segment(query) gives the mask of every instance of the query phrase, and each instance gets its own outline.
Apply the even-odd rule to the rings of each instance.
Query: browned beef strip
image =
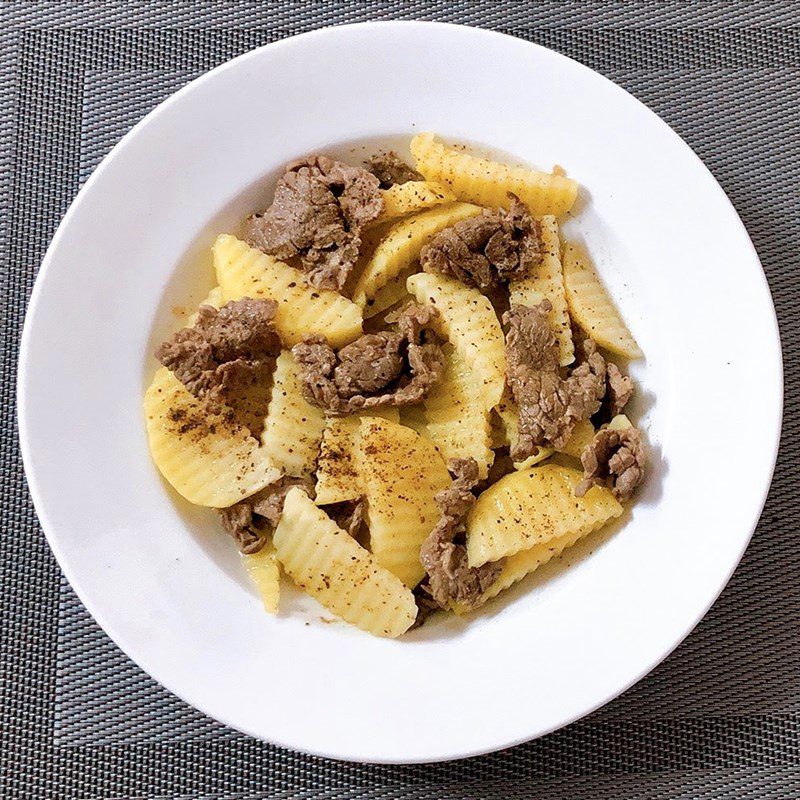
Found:
[[[539,305],[532,307],[513,305],[503,317],[503,323],[507,326],[506,343],[507,366],[509,382],[513,385],[513,381],[526,379],[530,373],[543,370],[557,371],[559,366],[559,349],[555,334],[547,319],[553,305],[547,300],[543,300]]]
[[[495,455],[492,464],[489,466],[487,478],[477,488],[482,491],[498,481],[507,474],[514,471],[514,462],[510,454],[508,447],[501,447],[494,450]]]
[[[311,403],[327,410],[333,411],[346,406],[346,402],[339,396],[335,381],[335,373],[338,362],[335,350],[329,345],[326,338],[319,334],[312,334],[304,337],[303,341],[291,349],[300,371],[303,395]]]
[[[576,496],[582,496],[594,485],[607,485],[618,499],[623,502],[630,499],[635,489],[644,479],[646,463],[646,450],[641,432],[635,427],[619,430],[601,429],[595,435],[593,440],[584,450],[581,458],[584,469],[584,479],[575,490]]]
[[[259,377],[256,363],[240,358],[221,364],[215,371],[214,376],[219,379],[219,388],[223,396],[231,396],[238,390],[250,384]]]
[[[444,357],[439,343],[426,327],[431,324],[435,314],[434,310],[412,304],[404,309],[398,317],[389,320],[397,323],[397,330],[364,335],[336,353],[321,335],[306,336],[302,343],[294,346],[293,352],[300,369],[304,396],[312,403],[334,414],[343,414],[384,405],[400,406],[420,402],[443,373]]]
[[[371,156],[365,163],[368,170],[379,179],[381,188],[385,189],[395,185],[403,184],[412,181],[423,181],[424,177],[407,164],[393,151]]]
[[[240,551],[244,554],[251,554],[260,551],[266,542],[266,530],[262,528],[258,520],[254,518],[252,505],[246,499],[229,507],[220,509],[220,517],[223,529],[233,537]]]
[[[417,615],[414,623],[412,629],[422,626],[430,617],[433,614],[441,608],[431,595],[429,583],[427,577],[413,590],[414,596],[417,607]]]
[[[364,335],[354,342],[342,348],[338,353],[338,363],[334,372],[334,382],[339,396],[348,399],[356,395],[370,394],[381,390],[398,378],[403,370],[404,363],[403,356],[404,336],[399,333],[381,333]]]
[[[379,182],[374,175],[360,167],[349,165],[320,156],[312,162],[321,171],[328,186],[338,200],[347,224],[351,229],[359,229],[380,216],[384,209],[384,202],[379,190]]]
[[[590,418],[600,407],[606,394],[607,378],[607,363],[601,354],[595,351],[589,354],[585,360],[572,367],[569,375],[565,382],[567,388],[566,395],[568,399],[566,414],[572,421],[572,426],[576,422]]]
[[[438,312],[434,307],[427,305],[422,305],[411,302],[398,311],[388,313],[385,318],[387,322],[397,324],[398,329],[410,343],[421,344],[425,341],[425,335],[437,319]]]
[[[361,544],[366,546],[368,537],[368,530],[366,518],[366,502],[364,498],[327,505],[323,508],[340,528],[348,533]]]
[[[622,373],[616,364],[603,358],[598,352],[596,343],[590,338],[585,338],[585,334],[578,330],[573,332],[573,337],[576,344],[576,355],[579,360],[579,364],[590,363],[595,365],[595,370],[598,374],[602,374],[601,359],[605,370],[605,394],[600,409],[593,417],[593,422],[598,426],[608,422],[623,411],[627,404],[633,396],[634,386],[632,379]]]
[[[463,541],[465,531],[465,520],[476,499],[472,491],[479,483],[479,470],[475,459],[450,459],[447,467],[455,477],[450,487],[437,493],[436,501],[441,513],[441,518],[423,543],[420,552],[420,560],[428,576],[428,591],[437,604],[444,609],[454,602],[469,608],[478,604],[486,591],[497,578],[503,566],[503,561],[487,563],[477,568],[469,568],[466,547]]]
[[[531,269],[541,261],[542,253],[539,223],[531,217],[527,209],[517,198],[513,197],[511,209],[485,210],[479,215],[463,220],[437,234],[421,251],[420,261],[424,271],[440,273],[457,279],[469,286],[477,287],[485,292],[503,283],[525,277]]]
[[[484,291],[485,295],[490,302],[494,310],[498,320],[502,320],[503,316],[510,308],[510,302],[509,289],[507,285],[499,285]]]
[[[628,376],[622,374],[617,365],[609,361],[607,364],[607,393],[606,398],[609,405],[609,417],[612,418],[622,413],[625,407],[632,397],[634,389],[632,379]]]
[[[257,360],[267,356],[276,356],[280,351],[281,341],[274,327],[274,321],[277,305],[275,301],[270,299],[254,299],[246,297],[239,300],[229,302],[218,310],[212,306],[205,305],[200,307],[194,329],[202,333],[213,349],[218,362],[232,361],[238,358]]]
[[[307,478],[295,478],[285,476],[265,487],[257,493],[229,507],[219,510],[223,529],[233,537],[242,553],[251,554],[261,550],[268,537],[279,523],[286,496],[291,488],[299,485],[312,497],[314,492],[313,483]]]
[[[214,402],[230,397],[238,387],[250,382],[263,379],[264,371],[271,369],[280,350],[280,339],[274,328],[274,316],[278,305],[273,300],[245,298],[225,304],[220,310],[203,304],[200,308],[195,326],[182,329],[157,349],[155,355],[196,397],[207,397]]]
[[[384,205],[378,178],[363,168],[347,165],[322,154],[290,165],[278,183],[272,204],[263,214],[251,216],[247,221],[246,240],[253,246],[282,260],[298,256],[312,283],[317,287],[341,290],[358,256],[361,243],[360,233],[363,226],[381,215]]]
[[[605,394],[606,380],[605,360],[595,351],[566,378],[561,377],[558,365],[558,346],[547,317],[552,307],[549,301],[545,300],[534,308],[518,305],[512,306],[503,319],[508,328],[506,338],[507,378],[519,410],[519,438],[511,453],[515,461],[524,460],[540,446],[562,447],[568,439],[576,422],[588,418],[598,410]]]

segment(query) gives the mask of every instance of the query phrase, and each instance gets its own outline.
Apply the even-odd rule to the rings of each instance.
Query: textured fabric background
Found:
[[[3,330],[0,357],[0,466],[3,483],[0,543],[0,798],[456,798],[549,798],[607,800],[613,798],[800,798],[800,553],[796,472],[800,462],[797,421],[800,312],[800,4],[714,3],[390,2],[215,2],[1,3],[0,10],[0,299]],[[174,90],[213,66],[256,46],[323,25],[381,18],[437,19],[493,28],[560,50],[612,78],[654,109],[687,140],[721,182],[750,231],[768,276],[782,327],[787,388],[783,441],[775,481],[754,540],[729,586],[701,625],[668,660],[628,693],[590,717],[548,737],[492,756],[435,766],[377,767],[329,762],[274,748],[225,728],[183,704],[151,681],[104,636],[67,586],[44,540],[28,496],[17,447],[14,395],[17,348],[26,303],[42,254],[68,204],[93,168],[128,128]],[[736,401],[750,414],[746,384]]]

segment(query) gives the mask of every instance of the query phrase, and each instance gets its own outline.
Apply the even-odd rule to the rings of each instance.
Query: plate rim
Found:
[[[729,582],[751,540],[762,514],[771,487],[779,452],[785,399],[785,375],[782,345],[775,306],[760,257],[736,208],[709,168],[680,135],[654,111],[632,94],[603,74],[556,50],[501,32],[459,24],[416,20],[385,20],[326,26],[265,44],[234,57],[195,78],[154,107],[121,138],[103,159],[77,193],[57,226],[40,265],[27,305],[18,353],[16,402],[19,440],[25,477],[38,520],[61,571],[80,600],[96,622],[117,647],[153,680],[186,703],[225,725],[254,738],[314,756],[376,764],[434,763],[481,755],[512,747],[551,733],[587,716],[622,694],[649,674],[679,646],[707,614]],[[778,372],[776,382],[780,389],[772,431],[770,469],[764,474],[758,503],[753,517],[741,529],[749,531],[743,538],[739,551],[724,579],[715,589],[711,599],[677,639],[625,685],[578,713],[565,717],[559,722],[532,735],[513,738],[486,747],[427,758],[360,758],[351,754],[319,751],[267,738],[261,733],[248,729],[217,712],[206,711],[203,703],[188,699],[181,690],[168,685],[143,667],[130,651],[135,649],[115,636],[113,622],[108,620],[74,576],[45,511],[43,493],[32,467],[32,456],[29,446],[26,396],[32,323],[46,284],[48,268],[55,257],[61,238],[79,207],[120,151],[161,113],[206,82],[250,59],[257,59],[261,53],[291,47],[295,42],[378,27],[433,29],[452,29],[454,35],[510,40],[544,52],[602,80],[617,93],[622,93],[670,132],[699,167],[738,222],[746,238],[771,310],[771,339]]]

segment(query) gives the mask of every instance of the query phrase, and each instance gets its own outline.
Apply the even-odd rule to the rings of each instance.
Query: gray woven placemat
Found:
[[[0,466],[3,482],[0,570],[0,798],[186,797],[221,798],[593,798],[800,798],[800,551],[795,471],[800,464],[797,417],[800,244],[800,4],[658,3],[372,2],[359,3],[181,2],[62,4],[6,2],[0,6],[0,296],[4,332],[0,352]],[[759,251],[775,298],[783,336],[787,385],[783,443],[774,484],[755,538],[734,578],[705,620],[680,648],[650,676],[612,704],[564,731],[493,756],[435,766],[377,767],[328,762],[265,745],[210,721],[153,683],[103,635],[65,583],[44,540],[27,494],[17,447],[14,413],[15,364],[25,305],[43,252],[69,201],[100,159],[130,126],[171,92],[203,71],[255,46],[322,25],[377,18],[426,18],[492,27],[563,51],[612,78],[657,111],[702,157],[733,200]],[[743,425],[753,413],[744,384],[738,398]]]

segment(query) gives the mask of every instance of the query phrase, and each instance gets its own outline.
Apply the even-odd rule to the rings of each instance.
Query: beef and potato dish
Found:
[[[319,153],[286,166],[269,204],[245,219],[238,235],[220,234],[212,249],[217,284],[190,320],[155,351],[160,366],[143,400],[153,460],[169,484],[190,503],[218,510],[220,529],[230,535],[269,612],[277,612],[282,574],[340,618],[372,634],[396,638],[437,612],[469,614],[582,539],[621,516],[645,478],[646,450],[642,433],[625,414],[636,389],[625,365],[643,355],[580,243],[562,240],[559,221],[573,209],[579,186],[558,167],[549,173],[481,158],[425,132],[410,141],[411,165],[390,151],[351,165]]]

